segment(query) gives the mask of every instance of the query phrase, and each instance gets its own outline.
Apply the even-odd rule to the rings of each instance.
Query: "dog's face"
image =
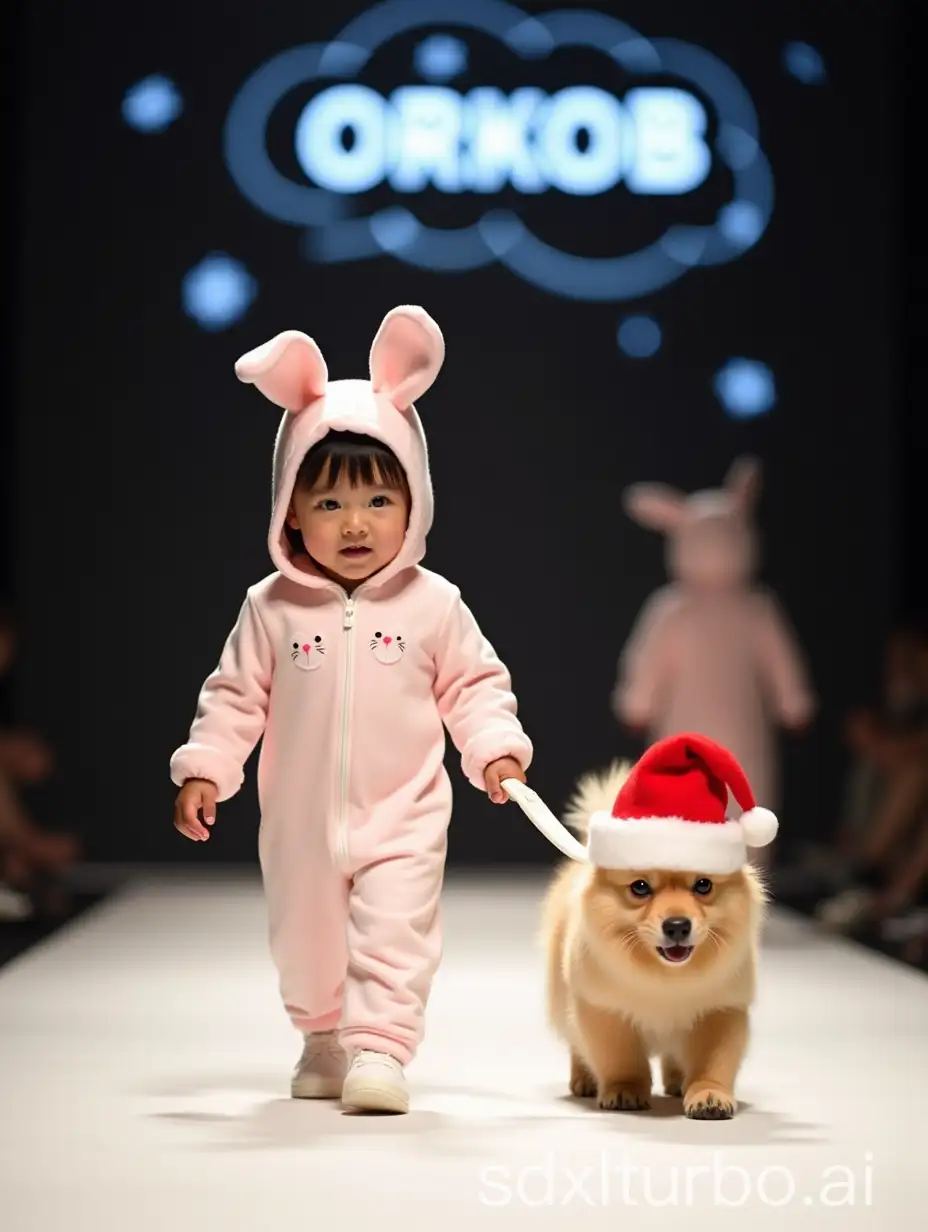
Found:
[[[596,870],[586,894],[585,915],[595,933],[626,960],[648,970],[705,970],[731,957],[733,949],[742,951],[753,935],[763,892],[753,869],[746,868],[725,876],[661,870]]]

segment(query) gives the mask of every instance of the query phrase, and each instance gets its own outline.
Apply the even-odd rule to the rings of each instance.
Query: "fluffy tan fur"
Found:
[[[629,1110],[649,1108],[652,1091],[651,1058],[659,1058],[665,1093],[682,1097],[685,1115],[699,1120],[733,1117],[736,1108],[735,1083],[748,1044],[750,1007],[754,1001],[758,943],[766,902],[765,886],[751,866],[721,877],[695,868],[687,874],[658,869],[607,870],[570,860],[555,872],[543,906],[542,937],[547,953],[547,993],[550,1024],[570,1050],[570,1089],[577,1096],[594,1097],[602,1109]],[[591,813],[610,810],[630,767],[615,762],[607,771],[584,777],[563,818],[566,825],[583,835]],[[660,955],[663,920],[685,916],[692,924],[690,959],[675,964]],[[639,880],[648,883],[650,894],[637,898],[630,887]],[[712,882],[708,894],[693,888],[703,876]]]

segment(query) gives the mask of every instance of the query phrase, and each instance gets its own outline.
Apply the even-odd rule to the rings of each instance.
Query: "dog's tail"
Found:
[[[594,813],[611,811],[618,793],[632,769],[631,763],[623,761],[615,761],[605,770],[589,772],[580,779],[574,794],[568,802],[563,819],[565,825],[583,839],[587,836],[590,818]]]

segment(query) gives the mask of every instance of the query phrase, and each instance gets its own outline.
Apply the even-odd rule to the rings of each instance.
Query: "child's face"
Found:
[[[385,567],[394,559],[402,547],[407,529],[410,504],[407,492],[384,486],[360,484],[352,487],[344,472],[335,485],[330,487],[327,467],[312,489],[297,489],[293,495],[287,521],[289,526],[300,531],[306,552],[328,573],[349,586],[356,585]]]

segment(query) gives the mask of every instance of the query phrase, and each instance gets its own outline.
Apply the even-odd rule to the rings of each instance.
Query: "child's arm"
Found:
[[[180,788],[188,778],[207,780],[216,784],[218,801],[230,798],[240,789],[244,775],[244,765],[264,731],[273,669],[272,647],[253,597],[249,591],[233,628],[227,639],[217,666],[203,684],[187,743],[176,750],[171,759],[170,770],[172,781]]]
[[[757,637],[755,642],[763,681],[769,690],[777,716],[786,727],[800,729],[810,721],[815,709],[815,703],[796,640],[782,611],[774,596],[767,591],[756,594]]]
[[[463,773],[476,788],[486,791],[485,771],[490,764],[504,757],[512,757],[526,771],[531,762],[533,748],[517,717],[517,701],[512,691],[509,673],[479,628],[470,611],[457,593],[438,635],[435,654],[436,670],[434,693],[440,714],[461,757]]]
[[[617,679],[612,696],[612,711],[619,721],[634,729],[647,728],[654,723],[671,675],[674,631],[680,608],[680,599],[674,587],[666,586],[657,591],[644,605],[621,655]]]

